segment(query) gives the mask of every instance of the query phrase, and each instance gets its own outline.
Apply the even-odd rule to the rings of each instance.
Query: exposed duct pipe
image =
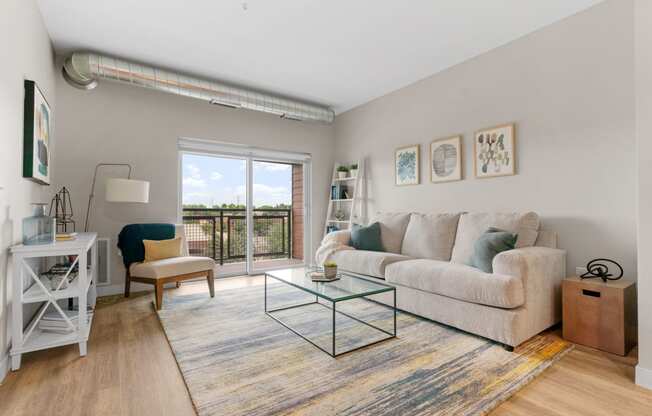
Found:
[[[99,79],[106,79],[199,99],[215,104],[231,108],[242,108],[274,114],[287,119],[302,121],[314,121],[332,123],[335,113],[329,108],[304,103],[227,85],[217,82],[165,70],[112,57],[97,54],[76,52],[64,60],[63,76],[73,87],[90,90],[96,87]]]

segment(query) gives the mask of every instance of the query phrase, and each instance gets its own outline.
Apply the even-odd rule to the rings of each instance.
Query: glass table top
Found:
[[[313,282],[309,274],[313,269],[295,268],[297,269],[286,269],[266,272],[266,275],[325,299],[335,302],[372,295],[395,290],[394,287],[378,282],[370,281],[342,271],[337,272],[341,279],[330,282]]]

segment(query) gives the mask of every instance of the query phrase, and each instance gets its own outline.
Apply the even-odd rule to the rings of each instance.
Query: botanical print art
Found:
[[[433,141],[430,146],[430,158],[431,182],[442,182],[453,181],[462,179],[461,157],[461,136],[454,137]]]
[[[419,146],[417,145],[397,149],[395,153],[395,171],[396,185],[410,185],[419,184]]]
[[[474,148],[474,160],[475,176],[479,178],[510,175],[515,175],[515,144],[514,123],[500,126],[479,131],[475,133]]]

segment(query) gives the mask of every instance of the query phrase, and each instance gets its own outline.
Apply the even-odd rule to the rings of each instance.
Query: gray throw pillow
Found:
[[[384,251],[381,239],[381,230],[379,221],[367,226],[363,226],[355,224],[352,225],[351,236],[351,241],[350,245],[359,250],[378,251]]]
[[[493,268],[492,263],[495,256],[501,252],[514,249],[518,235],[495,228],[491,227],[474,243],[474,250],[470,260],[470,265],[479,269],[487,273],[493,273]]]

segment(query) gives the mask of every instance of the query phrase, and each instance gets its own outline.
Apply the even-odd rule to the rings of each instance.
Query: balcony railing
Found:
[[[228,263],[241,262],[246,258],[247,231],[246,220],[246,213],[245,209],[213,208],[183,208],[183,219],[190,255],[210,257],[216,260],[221,265]],[[269,259],[290,258],[292,240],[291,235],[291,209],[273,209],[253,209],[253,254],[255,259]]]

